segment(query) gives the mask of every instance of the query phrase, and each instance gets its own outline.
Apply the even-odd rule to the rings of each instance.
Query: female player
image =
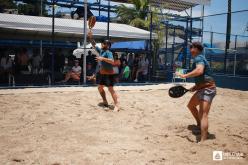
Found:
[[[197,126],[200,127],[201,131],[201,142],[205,141],[207,139],[208,129],[208,115],[211,105],[212,101],[216,94],[216,87],[215,82],[211,74],[211,70],[209,64],[204,56],[202,55],[203,47],[200,42],[195,42],[191,44],[190,50],[191,54],[193,57],[192,71],[186,74],[176,73],[179,77],[183,78],[187,78],[194,77],[195,81],[195,86],[191,88],[191,91],[196,93],[192,96],[192,97],[188,104],[188,107],[195,119],[197,123]],[[197,108],[198,104],[199,106],[199,111]]]

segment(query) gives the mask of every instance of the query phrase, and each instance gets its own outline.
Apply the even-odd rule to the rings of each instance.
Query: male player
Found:
[[[106,107],[108,107],[108,103],[106,98],[106,94],[104,90],[104,86],[108,87],[108,89],[111,94],[115,105],[114,110],[115,112],[119,111],[119,108],[118,97],[114,89],[114,85],[115,81],[114,72],[113,68],[114,62],[113,56],[111,51],[109,50],[111,46],[111,42],[108,40],[104,40],[101,45],[101,48],[100,48],[96,46],[96,42],[94,41],[92,36],[92,32],[88,32],[88,37],[92,45],[96,50],[99,54],[96,58],[100,65],[100,70],[97,77],[98,80],[96,81],[99,83],[98,88],[98,90],[103,100],[103,102],[99,104]]]

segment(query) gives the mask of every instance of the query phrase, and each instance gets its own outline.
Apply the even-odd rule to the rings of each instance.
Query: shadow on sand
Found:
[[[200,128],[196,125],[188,125],[188,131],[189,129],[196,138],[196,140],[198,143],[201,139],[201,132]],[[216,139],[216,138],[215,134],[212,134],[208,132],[208,139],[211,140]]]

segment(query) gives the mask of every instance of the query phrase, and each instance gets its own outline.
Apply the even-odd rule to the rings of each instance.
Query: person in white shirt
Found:
[[[12,68],[12,61],[10,57],[8,56],[10,55],[7,55],[3,56],[0,60],[0,72],[3,73],[7,73],[11,72]]]
[[[80,77],[82,69],[80,65],[79,67],[79,61],[77,60],[75,60],[75,64],[72,68],[71,71],[70,71],[66,74],[65,79],[61,82],[66,82],[70,79],[72,79],[76,81],[80,81]]]
[[[139,65],[140,65],[138,70],[136,74],[136,80],[135,78],[134,82],[138,82],[138,77],[141,72],[143,76],[147,76],[148,72],[149,61],[148,60],[144,55],[142,59],[143,60],[141,60]]]

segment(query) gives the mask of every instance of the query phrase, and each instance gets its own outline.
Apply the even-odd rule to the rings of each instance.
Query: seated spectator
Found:
[[[121,80],[124,81],[128,81],[130,76],[130,69],[128,65],[127,66],[126,62],[123,62],[123,70],[121,76]]]
[[[61,82],[67,82],[69,79],[73,79],[75,81],[80,81],[80,77],[82,68],[79,66],[79,61],[77,60],[75,60],[75,64],[72,68],[71,71],[70,71],[66,74],[65,79]]]
[[[68,65],[68,60],[69,59],[65,58],[65,62],[63,63],[65,63],[63,68],[63,72],[61,72],[65,74],[68,73],[72,68],[72,67]]]

